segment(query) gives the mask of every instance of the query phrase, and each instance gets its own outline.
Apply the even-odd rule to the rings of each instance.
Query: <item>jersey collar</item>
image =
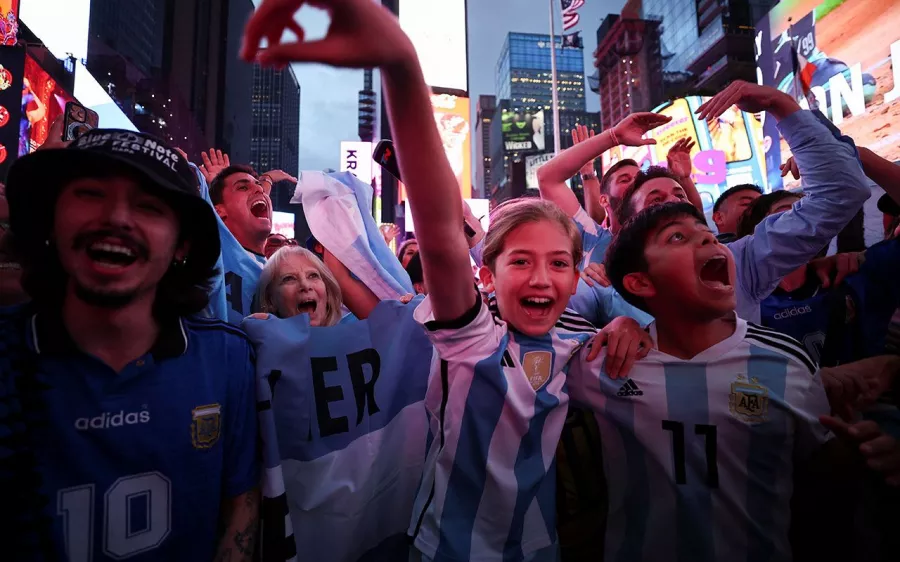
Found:
[[[747,331],[747,322],[734,313],[736,323],[734,332],[731,336],[701,352],[691,359],[685,360],[671,356],[660,351],[657,344],[658,339],[657,326],[655,319],[648,327],[648,331],[653,343],[652,354],[656,354],[668,361],[692,362],[705,361],[712,361],[722,356],[737,346],[745,338]]]
[[[59,311],[43,311],[32,316],[29,321],[29,335],[33,349],[40,354],[44,353],[51,354],[79,353],[80,350],[65,327]],[[181,317],[175,317],[167,321],[162,322],[159,335],[150,352],[157,361],[180,356],[186,352],[188,345],[187,334]]]

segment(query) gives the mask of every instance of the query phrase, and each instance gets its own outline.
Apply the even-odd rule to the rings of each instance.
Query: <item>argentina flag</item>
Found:
[[[302,171],[291,204],[302,204],[312,235],[376,295],[380,300],[395,299],[415,292],[407,274],[385,242],[371,214],[372,188],[348,172],[328,174],[314,171]]]
[[[329,327],[310,327],[307,314],[289,318],[245,319],[243,328],[255,343],[261,407],[270,413],[260,417],[277,436],[277,443],[266,443],[264,450],[266,473],[264,488],[276,493],[280,484],[284,486],[298,553],[304,559],[326,562],[365,562],[405,560],[410,549],[406,534],[430,436],[424,403],[433,348],[421,327],[412,317],[421,297],[406,305],[396,301],[382,301],[366,320]]]

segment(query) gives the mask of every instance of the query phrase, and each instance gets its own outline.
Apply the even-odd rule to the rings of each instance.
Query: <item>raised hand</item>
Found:
[[[671,121],[672,117],[650,112],[633,113],[617,124],[612,131],[614,138],[620,145],[631,146],[638,146],[656,144],[656,139],[643,139],[643,135],[652,130]]]
[[[731,107],[735,105],[742,111],[753,113],[764,111],[772,113],[776,119],[780,119],[792,112],[800,109],[799,105],[789,96],[772,87],[755,84],[740,80],[733,82],[721,92],[700,106],[695,112],[700,118],[709,121],[716,119]]]
[[[201,157],[202,163],[199,167],[207,182],[210,184],[219,173],[230,165],[230,160],[228,155],[219,150],[212,148],[207,152],[201,152]]]
[[[678,140],[670,149],[667,155],[667,162],[670,171],[680,178],[691,177],[692,167],[691,151],[696,143],[691,139],[686,137]]]
[[[572,131],[573,146],[576,145],[589,139],[595,136],[594,130],[589,130],[585,125],[577,125]],[[588,174],[595,173],[595,168],[594,166],[596,159],[594,159],[582,167],[580,171],[581,174]]]
[[[796,162],[791,155],[785,163],[780,166],[781,176],[784,177],[790,172],[794,179],[800,179],[800,173]]]
[[[260,176],[261,180],[265,176],[272,180],[272,184],[282,181],[290,181],[293,183],[297,183],[298,179],[285,172],[281,170],[272,170],[265,173]]]
[[[64,116],[60,115],[54,120],[49,129],[46,141],[36,150],[44,150],[64,148],[71,144],[71,140],[67,141],[63,139],[65,131],[64,130]]]
[[[380,230],[385,241],[389,245],[400,234],[400,230],[398,226],[394,224],[384,224],[380,226]]]
[[[280,67],[292,62],[315,62],[339,67],[360,68],[382,67],[403,64],[415,59],[415,51],[411,42],[402,30],[396,17],[378,3],[368,0],[264,0],[246,25],[241,55],[246,62],[256,60],[260,65]],[[326,36],[320,40],[304,42],[305,32],[293,19],[294,13],[304,4],[323,9],[329,12],[331,22]],[[281,37],[285,30],[291,30],[299,39],[295,42],[283,43]],[[260,42],[263,37],[267,38],[269,47],[260,51]]]

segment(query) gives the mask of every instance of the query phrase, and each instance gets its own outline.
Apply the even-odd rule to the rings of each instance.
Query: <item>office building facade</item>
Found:
[[[132,122],[141,130],[157,135],[182,148],[193,159],[199,158],[199,152],[214,146],[228,153],[234,161],[250,162],[250,144],[252,124],[251,93],[253,82],[253,68],[239,60],[238,53],[244,25],[254,8],[251,0],[91,0],[87,68]]]
[[[595,66],[598,70],[600,105],[600,120],[603,128],[610,128],[631,113],[650,110],[664,100],[663,77],[663,65],[660,42],[660,22],[619,16],[611,14],[603,22],[597,32],[598,46],[594,54]]]
[[[298,171],[299,142],[300,87],[291,69],[287,68],[281,71],[254,65],[254,79],[252,99],[252,135],[250,141],[250,164],[261,173],[269,170],[280,169],[295,177]]]
[[[639,2],[630,1],[627,6],[640,12],[642,18],[661,21],[661,47],[666,97],[691,93],[713,93],[729,82],[739,78],[755,82],[754,25],[778,0],[643,0]]]
[[[515,110],[529,110],[550,109],[552,105],[551,44],[549,35],[518,33],[508,33],[496,66],[496,90],[498,99],[510,100],[511,108]],[[556,46],[559,107],[564,110],[585,111],[584,63],[583,48],[561,47],[561,37],[556,37]]]

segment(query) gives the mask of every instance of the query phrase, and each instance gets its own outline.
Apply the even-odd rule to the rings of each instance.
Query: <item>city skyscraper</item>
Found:
[[[551,44],[549,35],[510,32],[507,36],[496,66],[496,90],[498,99],[506,99],[510,101],[510,110],[528,110],[551,109],[552,101],[552,83],[550,50]],[[556,37],[556,48],[559,109],[585,111],[585,98],[583,48],[561,47],[561,37]]]
[[[611,128],[630,113],[650,110],[664,100],[662,61],[660,49],[660,25],[658,21],[637,19],[610,14],[603,21],[597,32],[598,46],[594,54],[595,65],[598,69],[600,101],[601,105],[600,118],[603,128]]]
[[[645,19],[661,21],[661,42],[665,87],[667,95],[682,95],[700,90],[712,92],[737,78],[755,82],[754,25],[778,0],[630,0],[625,8]]]
[[[237,59],[243,27],[253,9],[252,0],[91,0],[87,68],[137,128],[163,138],[185,150],[191,158],[198,158],[200,151],[214,146],[228,153],[234,161],[250,161],[252,67]]]
[[[270,170],[280,169],[296,177],[299,164],[299,133],[300,87],[290,67],[280,71],[254,65],[253,72],[252,117],[252,134],[250,142],[250,164],[260,173]]]
[[[491,153],[491,130],[497,107],[495,96],[487,95],[482,95],[478,97],[474,135],[475,149],[475,195],[481,197],[490,192],[492,160]]]

